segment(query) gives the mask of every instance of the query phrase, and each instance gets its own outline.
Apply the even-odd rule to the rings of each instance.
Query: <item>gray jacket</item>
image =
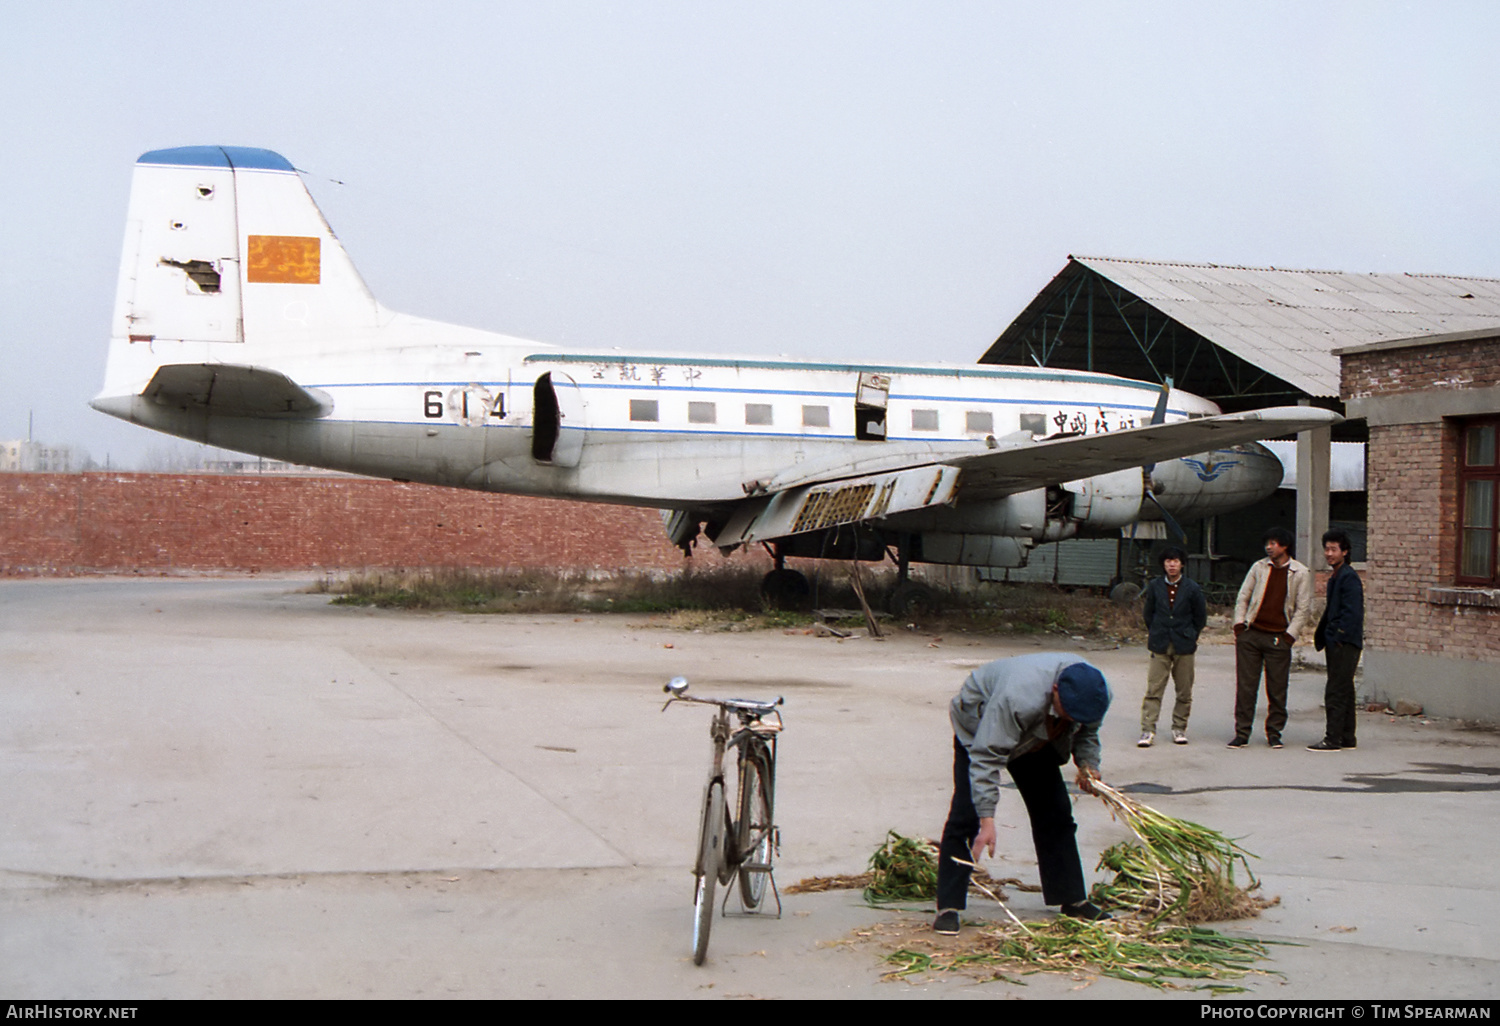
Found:
[[[971,794],[979,818],[993,817],[998,802],[1001,771],[1009,759],[1027,754],[1050,744],[1056,753],[1059,766],[1067,761],[1069,753],[1077,765],[1099,769],[1101,753],[1097,722],[1085,724],[1069,722],[1055,739],[1048,739],[1052,690],[1064,668],[1085,661],[1075,654],[1047,652],[996,660],[972,672],[950,704],[950,718],[956,736],[969,753]]]

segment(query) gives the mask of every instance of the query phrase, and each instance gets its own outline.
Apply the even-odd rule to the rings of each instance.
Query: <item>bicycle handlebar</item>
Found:
[[[688,681],[681,677],[675,677],[663,688],[664,692],[673,696],[663,705],[663,712],[673,701],[683,701],[704,704],[713,704],[725,709],[732,709],[738,712],[762,716],[776,711],[778,706],[784,704],[784,697],[779,696],[774,702],[767,702],[750,700],[701,698],[684,694],[688,687]]]

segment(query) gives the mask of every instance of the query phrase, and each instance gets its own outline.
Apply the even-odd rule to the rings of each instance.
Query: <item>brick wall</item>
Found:
[[[490,494],[376,480],[350,478],[89,473],[85,474],[0,474],[0,575],[44,575],[98,572],[261,571],[457,565],[573,569],[673,569],[682,565],[683,554],[668,542],[658,513],[654,510]]]
[[[1373,396],[1442,388],[1478,388],[1500,384],[1500,361],[1497,357],[1497,343],[1493,338],[1435,345],[1393,349],[1345,356],[1341,362],[1341,396],[1345,401]]]
[[[1458,469],[1460,436],[1458,421],[1443,419],[1420,423],[1371,427],[1367,454],[1368,506],[1368,572],[1366,578],[1366,649],[1460,660],[1500,662],[1500,609],[1431,602],[1429,588],[1453,588],[1457,570]],[[1342,361],[1344,399],[1443,389],[1479,388],[1500,384],[1500,361],[1494,340],[1478,340],[1346,355]]]

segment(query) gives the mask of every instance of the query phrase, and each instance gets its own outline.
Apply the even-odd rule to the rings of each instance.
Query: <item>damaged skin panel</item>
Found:
[[[178,261],[163,257],[159,261],[159,265],[177,268],[184,271],[202,293],[215,294],[220,292],[221,275],[212,262],[201,260]]]

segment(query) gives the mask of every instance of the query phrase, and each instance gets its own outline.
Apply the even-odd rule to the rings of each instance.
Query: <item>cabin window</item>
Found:
[[[993,434],[993,413],[986,411],[966,411],[966,431],[973,433]]]
[[[659,420],[659,405],[657,400],[641,400],[631,399],[630,404],[630,421],[655,422]]]
[[[769,425],[773,424],[772,409],[771,404],[753,403],[746,403],[745,408],[745,424],[750,425]]]
[[[818,406],[805,404],[802,408],[802,422],[804,427],[829,427],[829,407],[825,405]]]
[[[1043,435],[1047,433],[1048,429],[1047,419],[1045,414],[1022,413],[1019,419],[1019,429],[1023,432],[1028,432],[1033,435]]]
[[[911,419],[911,426],[913,431],[939,431],[939,420],[938,411],[933,409],[912,410]]]
[[[688,418],[690,423],[699,424],[716,424],[716,404],[712,402],[701,402],[695,401],[688,404]]]

